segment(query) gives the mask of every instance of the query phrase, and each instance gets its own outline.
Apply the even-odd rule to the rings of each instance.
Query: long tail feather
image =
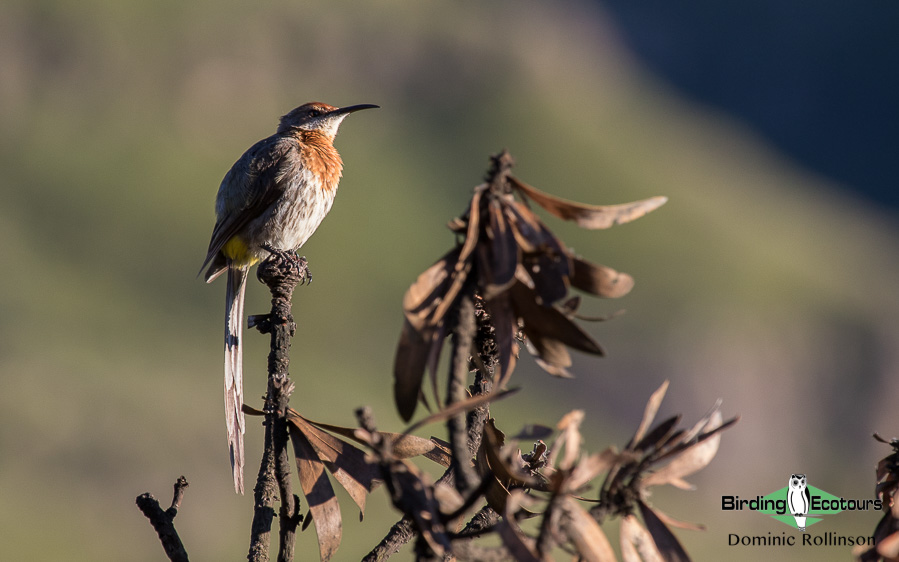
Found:
[[[244,415],[242,411],[243,397],[242,372],[242,329],[245,291],[248,269],[229,264],[227,280],[226,298],[225,365],[224,388],[226,421],[235,492],[244,494],[243,478],[244,450],[243,436],[245,428]]]

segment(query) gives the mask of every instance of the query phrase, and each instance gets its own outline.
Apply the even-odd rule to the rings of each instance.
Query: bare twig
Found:
[[[381,562],[386,560],[398,551],[415,536],[414,526],[412,520],[407,516],[405,516],[392,526],[390,530],[377,546],[368,553],[362,560],[362,562]]]
[[[277,491],[277,483],[274,473],[274,454],[272,430],[272,424],[266,420],[265,425],[264,449],[256,484],[254,491],[254,514],[251,527],[251,539],[248,560],[252,562],[267,562],[269,558],[270,535],[274,511],[273,507]]]
[[[167,556],[173,562],[188,562],[188,555],[174,526],[173,521],[184,497],[184,490],[189,486],[185,477],[181,475],[175,483],[172,504],[167,510],[163,510],[156,499],[149,493],[144,493],[136,498],[136,502],[140,510],[150,521],[157,533]]]
[[[269,558],[270,538],[275,498],[281,496],[278,562],[290,562],[294,557],[295,535],[297,527],[302,518],[299,512],[299,499],[292,491],[290,476],[290,461],[287,450],[288,436],[286,417],[288,402],[294,386],[288,374],[290,344],[296,328],[291,312],[291,299],[294,288],[306,279],[308,272],[305,258],[298,260],[288,253],[273,252],[258,268],[256,277],[270,289],[272,297],[272,308],[269,314],[250,317],[249,324],[263,333],[271,333],[271,346],[268,358],[268,384],[265,405],[265,435],[263,456],[254,493],[254,514],[248,559],[252,562],[266,562]]]
[[[500,519],[499,514],[494,509],[486,505],[474,515],[459,534],[460,536],[476,538],[493,527]]]
[[[477,331],[474,336],[474,345],[477,352],[477,358],[471,358],[478,367],[474,383],[469,389],[472,395],[482,395],[491,393],[494,373],[498,361],[492,321],[484,308],[482,299],[476,295],[473,300]],[[410,517],[405,516],[394,524],[382,540],[363,558],[363,562],[380,562],[388,559],[416,536],[414,525]],[[484,405],[469,412],[467,416],[467,443],[465,449],[468,453],[467,458],[473,457],[479,448],[483,432],[484,424],[489,417],[489,405]],[[492,526],[499,518],[495,511],[486,506],[467,524],[463,533],[477,533]],[[455,482],[455,476],[452,466],[438,479],[437,483],[453,486]],[[470,354],[465,352],[465,362],[469,361]],[[471,350],[471,344],[466,349]]]
[[[476,366],[474,382],[469,389],[472,396],[492,394],[494,377],[499,360],[497,352],[498,348],[495,338],[495,328],[491,318],[484,305],[484,301],[479,295],[475,295],[474,301],[476,324],[477,329],[474,340],[474,348],[477,355],[472,357],[473,366]],[[490,415],[488,403],[469,411],[467,420],[469,453],[472,457],[476,454],[480,446],[485,424]]]
[[[458,319],[453,335],[453,349],[451,369],[449,375],[446,406],[449,406],[467,399],[466,387],[468,380],[471,352],[476,329],[473,291],[469,290],[461,296],[458,308]],[[454,472],[456,488],[463,496],[477,486],[478,479],[471,462],[474,451],[470,450],[470,442],[467,425],[467,417],[463,412],[448,419],[447,424],[453,456],[451,466]]]
[[[487,547],[476,544],[471,540],[463,540],[454,543],[454,552],[459,560],[475,560],[479,562],[502,562],[514,559],[508,549],[503,546]]]

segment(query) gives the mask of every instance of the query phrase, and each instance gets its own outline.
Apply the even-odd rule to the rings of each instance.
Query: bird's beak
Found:
[[[357,111],[366,109],[379,108],[380,106],[372,104],[358,104],[339,108],[332,111],[327,114],[330,118],[331,117],[348,114]]]

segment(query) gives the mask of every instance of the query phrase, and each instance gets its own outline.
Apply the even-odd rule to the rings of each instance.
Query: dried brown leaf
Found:
[[[588,562],[614,562],[616,558],[609,541],[596,521],[577,505],[573,498],[567,497],[563,500],[563,530],[575,546],[578,553],[582,559]]]
[[[519,250],[514,234],[503,213],[498,199],[491,199],[488,206],[489,220],[489,226],[488,235],[490,239],[489,252],[489,259],[484,259],[487,266],[486,276],[488,280],[482,295],[485,299],[490,299],[507,289],[514,279],[514,275],[519,261]],[[487,245],[480,245],[487,252]]]
[[[628,444],[626,449],[633,449],[633,445],[643,439],[644,436],[651,425],[660,406],[669,385],[669,381],[667,379],[651,396],[645,408],[643,417],[634,436]]]
[[[301,431],[330,472],[346,491],[359,508],[361,514],[364,514],[367,494],[371,492],[375,486],[375,482],[381,479],[379,467],[367,461],[365,452],[349,444],[342,441],[309,423],[300,416],[290,416],[288,421]]]
[[[443,299],[437,305],[432,316],[432,324],[439,323],[455,302],[472,268],[471,256],[477,246],[479,238],[480,218],[480,202],[484,189],[475,189],[471,202],[468,220],[468,227],[465,240],[459,251],[459,255],[451,275],[451,282],[444,295]]]
[[[433,321],[432,314],[445,297],[446,292],[452,280],[452,274],[456,267],[461,250],[459,246],[448,252],[421,274],[417,279],[407,290],[403,298],[403,309],[408,320],[417,330],[422,331]]]
[[[443,298],[437,305],[434,312],[431,320],[434,325],[441,322],[449,309],[454,305],[459,294],[472,268],[472,262],[468,260],[461,261],[461,256],[452,275],[452,281]]]
[[[534,289],[540,299],[541,304],[550,305],[564,298],[568,293],[567,256],[550,255],[546,253],[539,253],[535,254],[526,254],[522,259],[522,264],[533,282]]]
[[[390,440],[392,448],[392,454],[399,459],[403,459],[412,458],[416,456],[423,456],[432,460],[448,468],[451,455],[450,455],[446,446],[438,443],[431,439],[427,439],[409,434],[387,433],[381,432],[385,437]]]
[[[449,443],[434,436],[431,436],[430,440],[435,443],[435,448],[428,452],[423,454],[424,457],[446,468],[450,467],[452,456],[451,447]]]
[[[351,447],[330,434],[315,426],[291,409],[288,409],[288,423],[303,433],[316,452],[319,459],[323,461],[332,462],[337,461],[340,455],[344,453],[344,445]]]
[[[534,488],[539,486],[539,482],[524,471],[524,463],[519,456],[519,463],[508,462],[513,459],[505,458],[502,454],[505,438],[502,432],[495,427],[494,421],[491,417],[484,425],[483,438],[477,456],[482,459],[482,466],[488,471],[493,473],[504,486],[509,485]]]
[[[441,354],[444,346],[443,344],[446,338],[447,328],[446,323],[441,322],[436,328],[434,333],[430,336],[431,340],[431,344],[427,362],[427,370],[430,375],[429,379],[431,384],[432,395],[436,404],[442,403],[438,382],[438,367]],[[430,412],[431,408],[427,402],[422,391],[420,398],[425,404]]]
[[[510,493],[509,486],[535,488],[540,489],[542,483],[525,472],[524,463],[519,453],[517,457],[518,462],[501,454],[504,441],[504,434],[494,426],[493,420],[489,419],[485,425],[483,437],[475,459],[476,466],[479,476],[490,479],[490,484],[485,494],[488,505],[499,513],[505,513]],[[537,515],[525,508],[519,507],[518,517],[528,518]]]
[[[664,562],[650,535],[647,530],[640,525],[635,516],[631,515],[626,515],[621,519],[620,526],[620,543],[623,562]]]
[[[606,471],[622,458],[612,448],[608,448],[601,452],[590,455],[580,460],[574,468],[566,483],[568,490],[572,492],[580,488],[596,477],[601,473]]]
[[[878,554],[890,560],[893,560],[899,558],[899,532],[894,532],[893,534],[887,537],[878,544],[876,548]]]
[[[652,537],[653,541],[666,562],[689,562],[690,559],[686,552],[677,539],[651,508],[642,501],[637,501],[639,508],[647,529]]]
[[[485,299],[485,304],[487,311],[491,318],[491,322],[494,328],[494,338],[497,348],[498,372],[495,373],[497,388],[501,389],[505,387],[515,367],[518,353],[518,345],[514,335],[517,330],[517,320],[512,309],[511,300],[506,292],[491,299]]]
[[[716,433],[711,437],[686,448],[666,465],[643,480],[645,486],[650,486],[670,484],[682,489],[691,490],[695,487],[682,479],[698,471],[708,465],[716,454],[720,443],[720,434]],[[715,411],[705,424],[706,430],[710,431],[720,426],[722,422],[722,417],[720,411]]]
[[[388,476],[392,503],[406,515],[412,518],[419,532],[437,556],[441,557],[446,549],[450,548],[450,541],[446,534],[444,525],[440,516],[440,506],[434,495],[434,486],[429,477],[408,461],[391,461],[389,465]]]
[[[559,430],[564,432],[569,431],[577,431],[583,421],[584,413],[582,410],[572,410],[563,416],[555,427]]]
[[[703,531],[707,528],[704,525],[687,522],[672,518],[670,516],[656,508],[653,512],[666,526],[679,528],[694,531]]]
[[[515,490],[510,493],[505,509],[502,513],[503,517],[496,526],[497,532],[501,539],[503,544],[509,551],[512,558],[518,562],[544,562],[536,552],[534,541],[525,535],[517,524],[515,516],[528,497],[520,490]]]
[[[680,414],[673,416],[662,422],[646,434],[639,442],[632,446],[632,450],[643,451],[654,449],[660,446],[675,433],[676,425],[682,419]]]
[[[570,318],[574,318],[581,303],[582,298],[578,295],[574,295],[567,299],[563,302],[556,305],[559,310],[566,316]]]
[[[890,457],[886,457],[878,462],[876,470],[876,480],[879,482],[883,480],[887,475],[890,471],[892,465]],[[243,411],[246,411],[246,405]]]
[[[423,426],[428,424],[446,420],[460,413],[472,410],[484,404],[497,401],[516,393],[520,389],[508,389],[503,391],[494,393],[472,396],[462,401],[457,402],[417,422],[406,429],[405,433],[410,433]]]
[[[629,222],[641,217],[664,204],[668,198],[659,196],[639,201],[623,204],[602,206],[588,205],[564,199],[548,194],[522,182],[516,178],[510,176],[510,180],[522,193],[552,214],[561,219],[574,221],[581,227],[591,229],[604,229],[612,226]]]
[[[241,410],[244,414],[254,416],[264,416],[265,412],[261,410],[252,407],[246,404],[242,404]]]
[[[879,521],[872,535],[875,543],[875,546],[862,552],[859,556],[860,562],[879,562],[881,558],[877,548],[882,542],[890,537],[894,533],[895,521],[888,511]]]
[[[720,408],[723,401],[719,398],[707,414],[699,420],[688,430],[682,433],[678,438],[681,442],[687,442],[691,441],[702,432],[709,433],[715,432],[722,425],[720,413]],[[709,423],[712,418],[717,414],[718,424],[713,424]],[[674,444],[674,439],[670,444]]]
[[[875,495],[883,500],[887,499],[895,493],[895,489],[899,486],[899,478],[893,476],[889,476],[875,486]],[[898,501],[896,505],[899,505]]]
[[[550,340],[557,340],[572,348],[588,353],[604,356],[604,352],[597,342],[562,313],[553,307],[538,305],[536,293],[523,283],[516,283],[509,289],[515,311],[524,322],[524,331],[528,337],[543,341]]]
[[[545,372],[555,377],[570,379],[575,378],[566,368],[545,361],[539,356],[535,354],[534,359],[535,363]]]
[[[739,417],[734,417],[722,423],[713,429],[701,433],[693,437],[689,440],[683,439],[681,436],[689,432],[679,432],[674,435],[665,446],[666,451],[655,459],[657,463],[678,455],[684,450],[714,437],[721,432],[735,424],[739,419]],[[672,445],[676,442],[676,446]]]
[[[465,500],[453,486],[449,484],[439,482],[434,485],[434,498],[440,508],[441,513],[446,514],[452,514],[464,508],[465,506]],[[458,518],[454,518],[454,520],[446,522],[452,527]]]
[[[471,256],[479,240],[480,222],[480,202],[485,190],[477,187],[474,191],[470,204],[468,216],[468,227],[466,233],[466,237],[460,252],[459,263],[467,261]],[[460,270],[458,262],[455,270]]]
[[[539,331],[535,333],[532,331],[526,341],[526,348],[530,354],[534,356],[537,363],[541,368],[551,375],[563,378],[574,378],[566,368],[572,365],[570,354],[566,346],[557,340],[549,339],[545,339]]]
[[[572,268],[570,252],[563,242],[541,222],[540,225],[540,232],[544,241],[539,253],[550,256],[553,260],[552,266],[559,274],[567,279],[572,275]]]
[[[561,470],[567,470],[571,468],[579,455],[582,439],[579,429],[584,417],[584,412],[581,410],[572,410],[563,416],[557,425],[557,428],[560,432],[553,444],[550,448],[550,452],[547,459],[547,464]],[[565,454],[562,460],[557,460],[559,453],[564,449]]]
[[[325,470],[324,464],[320,461],[315,450],[301,431],[294,425],[289,425],[290,439],[293,444],[300,482],[315,527],[319,545],[321,561],[326,562],[334,555],[340,544],[342,532],[342,522],[338,502]]]
[[[396,405],[401,417],[406,421],[410,420],[414,414],[418,402],[426,364],[431,350],[432,342],[426,338],[406,319],[403,326],[394,361],[394,397]]]
[[[534,441],[546,439],[553,433],[553,429],[547,426],[539,424],[527,424],[519,432],[510,438],[515,441]]]
[[[506,486],[502,484],[496,476],[489,474],[483,478],[490,478],[490,483],[484,495],[487,505],[498,513],[502,513],[506,507],[510,493]]]
[[[480,448],[475,455],[475,468],[482,482],[481,487],[486,486],[485,490],[483,494],[488,506],[499,513],[504,512],[509,492],[496,476],[490,469],[487,462],[484,454]]]
[[[487,505],[499,513],[503,513],[506,509],[507,503],[510,496],[510,491],[504,483],[494,474],[488,468],[485,474],[482,478],[489,479],[489,484],[484,495]],[[518,515],[521,517],[532,517],[537,514],[529,512],[523,508],[520,508],[524,515]]]
[[[539,218],[529,209],[525,205],[513,200],[503,206],[504,213],[512,230],[513,234],[518,245],[523,252],[530,253],[537,252],[546,245],[543,232],[543,225]]]
[[[450,220],[446,225],[448,229],[457,234],[462,234],[466,232],[468,224],[467,221],[467,211],[464,217],[457,217]]]
[[[395,459],[405,459],[417,456],[423,456],[445,467],[449,466],[450,453],[448,444],[435,437],[427,439],[406,433],[384,432],[377,432],[382,439],[391,443],[391,453]],[[360,438],[358,429],[322,423],[300,416],[296,411],[289,409],[289,416],[295,416],[316,427],[324,430],[353,440],[361,444],[370,445],[371,441],[370,437],[366,439]]]
[[[575,314],[574,317],[576,319],[589,322],[604,322],[616,318],[625,314],[626,310],[622,309],[611,313],[603,315],[591,315]]]
[[[634,285],[634,279],[629,275],[605,266],[591,263],[581,258],[576,257],[572,259],[573,271],[570,280],[571,285],[585,292],[604,298],[619,298],[630,292]]]

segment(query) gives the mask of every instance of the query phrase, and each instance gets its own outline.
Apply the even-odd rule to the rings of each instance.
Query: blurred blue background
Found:
[[[899,4],[888,2],[871,2],[856,6],[833,0],[813,3],[766,0],[723,3],[699,0],[686,2],[606,0],[599,4],[607,9],[623,35],[624,41],[650,70],[694,100],[725,111],[751,126],[772,144],[804,166],[815,170],[894,212],[899,208],[899,192],[896,188],[897,156],[899,152],[899,74],[892,71],[899,54],[894,24],[899,20]]]
[[[502,428],[514,432],[522,422],[554,423],[571,408],[585,409],[585,444],[591,451],[626,442],[639,422],[645,399],[667,378],[672,384],[660,415],[683,412],[688,425],[722,397],[725,415],[741,414],[742,421],[724,435],[717,459],[692,479],[697,491],[658,490],[650,501],[675,518],[706,523],[707,532],[677,532],[695,559],[778,560],[849,558],[844,550],[758,550],[726,547],[728,533],[776,533],[789,528],[755,513],[721,513],[721,495],[752,497],[782,488],[792,472],[806,472],[811,485],[846,498],[871,497],[875,462],[887,452],[869,436],[899,433],[895,399],[899,392],[899,234],[892,178],[897,137],[894,2],[842,5],[834,3],[580,2],[407,3],[181,2],[10,0],[0,6],[0,228],[4,269],[0,281],[0,527],[10,559],[160,560],[162,548],[132,500],[146,490],[167,501],[173,480],[185,473],[191,485],[176,523],[192,557],[230,560],[246,552],[252,499],[231,493],[221,391],[223,284],[206,285],[196,278],[214,221],[213,200],[222,175],[249,145],[273,132],[279,116],[305,101],[380,104],[382,109],[349,117],[335,142],[347,165],[333,211],[304,249],[316,278],[294,296],[298,330],[291,371],[299,387],[291,404],[310,418],[350,426],[354,407],[370,404],[382,429],[402,428],[391,402],[391,370],[405,288],[455,241],[443,225],[463,209],[491,154],[507,147],[516,158],[518,178],[559,196],[602,205],[666,194],[670,203],[638,221],[606,231],[586,232],[547,216],[549,226],[583,256],[634,275],[637,287],[622,300],[585,303],[588,315],[628,310],[624,317],[587,327],[609,352],[605,359],[575,355],[574,380],[552,379],[523,357],[512,383],[523,391],[493,408]],[[361,524],[345,495],[343,560],[358,559],[378,541],[395,517],[377,491]],[[246,336],[247,401],[257,407],[264,389],[266,338]],[[873,513],[843,513],[813,527],[815,532],[871,533],[878,517]],[[266,292],[253,282],[248,291],[248,313],[267,311]],[[251,475],[261,447],[260,431],[249,429],[247,445]],[[315,553],[312,530],[300,536],[300,552]]]

